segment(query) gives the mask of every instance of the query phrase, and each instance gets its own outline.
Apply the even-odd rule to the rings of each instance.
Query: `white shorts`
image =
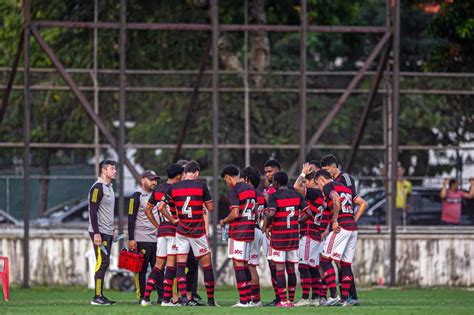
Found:
[[[193,238],[184,236],[177,233],[176,235],[177,255],[185,255],[189,254],[191,248],[195,257],[199,258],[206,255],[206,254],[210,253],[210,249],[207,237],[204,235],[198,238]]]
[[[263,248],[263,252],[266,254],[264,243],[266,243],[267,239],[266,237],[259,228],[255,228],[255,233],[254,240],[251,244],[250,250],[250,254],[249,265],[258,266],[259,264],[260,253],[260,249]],[[265,245],[268,246],[268,244]]]
[[[177,254],[177,250],[176,239],[175,237],[167,236],[165,237],[159,237],[157,243],[157,248],[156,257],[161,258],[165,258],[168,256],[173,256]]]
[[[302,236],[299,242],[299,263],[308,265],[312,267],[319,266],[319,258],[321,247],[321,243],[306,236]]]
[[[323,245],[323,249],[321,255],[336,261],[339,261],[348,263],[352,263],[355,253],[358,231],[351,231],[341,228],[341,231],[338,233],[330,232],[324,241]]]
[[[250,255],[250,250],[252,243],[253,242],[247,242],[235,240],[231,238],[229,238],[228,243],[228,258],[230,258],[237,261],[245,262],[249,261]]]
[[[269,248],[269,256],[274,263],[284,263],[288,262],[293,263],[297,263],[298,261],[298,251],[296,250],[290,250],[286,251],[280,250],[276,250],[270,247]]]

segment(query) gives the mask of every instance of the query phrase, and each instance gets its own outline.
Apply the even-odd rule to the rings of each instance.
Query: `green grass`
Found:
[[[359,307],[349,308],[336,307],[326,308],[305,308],[283,309],[269,308],[235,309],[228,307],[237,301],[237,292],[235,288],[221,287],[216,290],[216,300],[223,307],[217,308],[202,307],[184,308],[162,308],[158,306],[144,307],[139,306],[134,298],[134,293],[128,293],[113,291],[106,291],[106,295],[111,299],[118,301],[118,305],[105,307],[89,306],[92,291],[79,287],[40,287],[31,289],[25,289],[15,288],[11,289],[9,302],[0,301],[0,314],[81,314],[183,314],[197,314],[201,315],[224,314],[287,314],[292,311],[301,314],[328,314],[333,313],[356,314],[432,314],[449,314],[453,315],[466,314],[474,314],[474,291],[463,289],[440,288],[432,289],[382,289],[360,290],[359,294],[363,305]],[[271,290],[265,289],[262,293],[263,301],[270,301],[273,296]]]

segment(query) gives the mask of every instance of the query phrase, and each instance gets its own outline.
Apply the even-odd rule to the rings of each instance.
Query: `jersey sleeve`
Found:
[[[240,202],[237,189],[233,188],[232,188],[229,193],[229,198],[230,208],[239,207],[240,203]]]
[[[273,194],[269,195],[268,200],[268,207],[266,207],[270,210],[271,209],[275,210],[277,209],[277,205],[275,196],[276,195]]]
[[[172,201],[173,197],[172,199],[172,187],[174,186],[172,186],[168,187],[168,188],[163,195],[162,200],[164,202],[169,205]]]
[[[334,185],[332,182],[330,182],[326,184],[323,188],[323,192],[329,199],[330,197],[331,192],[335,190]]]
[[[204,182],[203,185],[203,201],[205,202],[212,201],[212,196],[207,185]]]
[[[134,236],[136,221],[137,216],[140,203],[140,199],[141,193],[137,191],[131,197],[129,201],[128,210],[128,236],[129,240],[134,240]]]
[[[149,198],[148,203],[153,204],[151,205],[155,205],[160,201],[162,200],[157,200],[156,198],[157,192],[155,191],[153,191]]]
[[[98,214],[99,206],[104,194],[103,193],[103,185],[100,183],[96,183],[91,189],[89,195],[89,215],[92,228],[94,234],[98,234],[99,232],[98,221]]]

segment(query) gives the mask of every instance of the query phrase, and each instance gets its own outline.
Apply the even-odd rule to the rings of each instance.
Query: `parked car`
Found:
[[[441,220],[442,202],[439,193],[440,189],[414,186],[412,190],[412,195],[408,202],[406,220],[406,225],[439,225],[443,224]],[[368,202],[369,206],[365,213],[359,220],[359,225],[374,225],[379,224],[383,225],[387,224],[386,216],[387,202],[384,188],[377,188],[366,191],[360,195]],[[464,201],[461,219],[461,225],[474,225],[474,209],[471,209],[473,204],[468,201]]]
[[[31,225],[36,227],[51,228],[86,228],[89,223],[88,199],[83,199],[81,200],[76,200],[70,204],[66,204],[61,207],[57,207],[52,211],[47,211],[46,215],[38,218],[31,223]],[[118,196],[115,197],[115,220],[118,224]],[[129,202],[130,195],[125,196],[125,212]],[[124,213],[124,222],[126,222],[126,213]]]

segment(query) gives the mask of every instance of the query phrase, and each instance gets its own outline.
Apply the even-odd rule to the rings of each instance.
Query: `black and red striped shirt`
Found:
[[[334,177],[334,181],[342,184],[349,188],[351,190],[353,199],[355,199],[357,196],[355,182],[352,176],[347,173],[341,172],[340,172],[338,176],[335,179]]]
[[[229,237],[235,240],[247,242],[253,242],[255,231],[255,215],[258,204],[257,203],[257,193],[254,187],[242,182],[238,182],[229,192],[229,200],[230,204],[229,209],[237,207],[239,208],[239,215],[235,220],[230,223]]]
[[[194,180],[183,180],[172,185],[168,189],[163,199],[168,204],[172,201],[174,202],[179,220],[176,232],[181,235],[193,238],[199,238],[205,234],[204,209],[204,203],[212,200],[210,192],[205,182]]]
[[[257,193],[257,200],[256,219],[256,227],[260,229],[263,225],[264,219],[264,210],[266,207],[266,202],[263,194],[261,191],[257,189],[256,191]]]
[[[158,229],[158,237],[174,237],[176,232],[176,225],[166,219],[160,211],[159,215],[160,221],[160,225]],[[149,199],[148,203],[155,205],[161,201],[164,195],[172,184],[166,183],[162,183],[164,184],[157,185],[154,190]],[[167,211],[176,219],[176,210],[172,199],[166,206]]]
[[[330,208],[332,213],[333,202],[329,195],[334,191],[339,195],[341,203],[341,208],[339,212],[337,220],[340,226],[346,230],[353,231],[358,229],[357,225],[354,219],[353,202],[353,197],[351,189],[342,184],[337,182],[332,181],[323,186],[323,192],[328,203],[328,208]]]
[[[320,190],[312,188],[308,188],[306,191],[306,194],[305,198],[309,207],[311,211],[311,217],[305,222],[301,224],[300,231],[300,236],[307,236],[314,240],[321,242],[321,233],[320,228],[323,212],[326,207],[325,206],[324,196]]]
[[[271,239],[270,244],[273,249],[285,251],[294,250],[298,249],[299,245],[299,216],[302,211],[308,211],[307,205],[302,195],[295,191],[282,187],[273,194],[269,195],[268,202],[268,209],[276,212],[271,225],[272,227]]]

